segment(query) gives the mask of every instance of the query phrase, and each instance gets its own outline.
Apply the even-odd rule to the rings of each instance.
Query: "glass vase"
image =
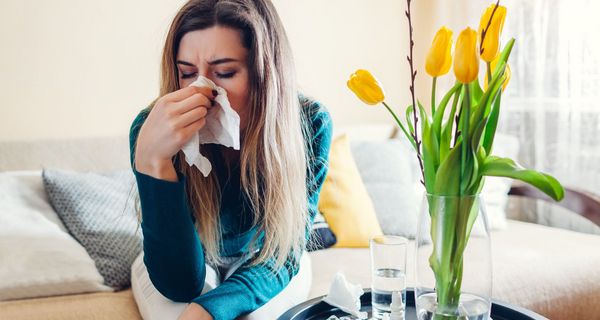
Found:
[[[480,320],[489,320],[491,307],[492,271],[490,235],[484,203],[480,195],[454,196],[442,196],[425,194],[420,211],[415,244],[416,248],[416,268],[415,297],[418,320],[453,320],[457,319]]]

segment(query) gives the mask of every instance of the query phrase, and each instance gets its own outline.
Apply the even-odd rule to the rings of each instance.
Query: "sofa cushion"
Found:
[[[384,234],[397,235],[415,239],[419,202],[420,198],[416,194],[410,164],[406,159],[412,155],[399,140],[391,140],[375,141],[351,141],[352,154],[366,189],[372,201],[381,227]]]
[[[351,154],[348,137],[344,134],[333,139],[329,159],[329,169],[321,190],[318,204],[319,210],[324,216],[337,238],[336,247],[368,247],[370,238],[382,233],[373,205],[362,181]]]
[[[81,245],[67,233],[60,220],[48,202],[44,188],[40,171],[22,171],[18,172],[0,172],[0,300],[17,299],[98,291],[107,291],[111,289],[103,285],[103,280],[96,268],[92,259]],[[4,317],[0,315],[0,319],[10,319],[10,317]]]
[[[337,243],[337,239],[323,215],[319,212],[317,212],[312,225],[311,232],[307,245],[306,244],[307,251],[311,252],[313,251],[325,249],[331,247]]]
[[[35,319],[52,320],[80,320],[84,319],[105,320],[142,320],[135,301],[131,289],[121,291],[108,293],[106,292],[71,295],[43,298],[17,300],[4,302],[0,302],[0,319],[23,320]]]
[[[116,289],[124,288],[130,285],[130,271],[131,265],[142,249],[141,236],[134,207],[136,191],[134,176],[131,170],[122,170],[104,174],[88,172],[84,173],[63,170],[45,169],[43,173],[44,183],[50,202],[72,236],[84,246],[94,261],[100,273],[104,278],[105,284]]]
[[[530,309],[552,319],[596,319],[600,311],[600,272],[597,267],[600,263],[600,237],[526,223],[508,220],[507,229],[492,232],[493,280],[493,298]],[[0,319],[11,319],[16,320],[38,318],[43,314],[45,319],[140,319],[130,290],[113,293],[96,293],[37,299],[30,299],[0,302]],[[365,248],[331,248],[310,253],[313,272],[312,286],[309,299],[326,294],[336,272],[343,271],[350,282],[360,284],[365,288],[370,288],[370,267],[369,250]],[[407,286],[414,287],[414,264],[408,263]],[[409,260],[414,257],[414,245],[409,245]]]

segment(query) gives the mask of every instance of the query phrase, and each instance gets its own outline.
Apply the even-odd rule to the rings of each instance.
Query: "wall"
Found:
[[[86,137],[126,134],[135,115],[154,98],[158,91],[158,74],[160,51],[171,19],[184,1],[180,0],[107,0],[103,1],[73,0],[34,1],[2,0],[0,4],[0,140]],[[357,68],[368,68],[377,75],[387,90],[388,101],[402,110],[409,102],[407,55],[408,43],[404,1],[392,0],[367,1],[363,0],[274,0],[287,29],[294,51],[300,84],[305,91],[325,103],[333,115],[336,125],[391,123],[391,119],[382,107],[366,108],[346,87],[347,76]],[[417,47],[415,53],[418,68],[422,69],[423,57],[433,34],[431,22],[434,18],[433,0],[420,0],[413,3]],[[421,97],[428,97],[429,80],[423,73],[418,75],[417,87]]]

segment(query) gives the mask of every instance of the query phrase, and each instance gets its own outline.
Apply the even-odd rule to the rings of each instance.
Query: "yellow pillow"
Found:
[[[372,202],[363,183],[356,165],[351,154],[349,140],[345,133],[332,141],[329,157],[329,164],[328,173],[322,187],[318,204],[319,211],[322,213],[337,239],[336,247],[368,247],[370,238],[382,233]]]

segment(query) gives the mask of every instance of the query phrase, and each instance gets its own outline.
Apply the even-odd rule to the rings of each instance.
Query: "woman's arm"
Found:
[[[259,308],[283,290],[298,272],[299,266],[299,259],[289,256],[283,267],[274,271],[275,257],[262,264],[250,267],[250,261],[244,264],[216,288],[192,300],[192,302],[199,304],[211,314],[215,320],[226,319],[233,319],[241,315],[247,314]],[[310,165],[313,172],[313,178],[308,184],[308,206],[310,221],[307,226],[306,237],[310,235],[311,226],[318,209],[319,193],[326,176],[328,168],[328,159],[332,136],[332,125],[330,115],[322,105],[315,103],[310,107],[314,108],[310,115],[313,137],[313,158]]]
[[[142,213],[142,220],[141,224],[143,236],[144,260],[150,279],[159,292],[169,299],[179,302],[188,302],[199,295],[203,289],[205,277],[205,269],[204,252],[194,226],[185,191],[185,183],[186,177],[177,170],[177,181],[166,181],[137,171],[135,167],[135,143],[140,130],[149,112],[144,109],[133,121],[130,131],[130,158],[132,169],[136,178]]]

